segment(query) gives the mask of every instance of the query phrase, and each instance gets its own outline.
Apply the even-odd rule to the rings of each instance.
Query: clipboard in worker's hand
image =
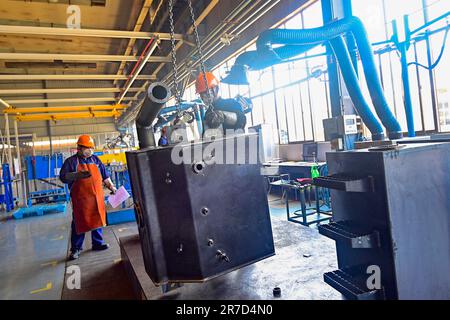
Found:
[[[124,187],[125,186],[121,186],[116,192],[115,194],[111,195],[108,197],[108,201],[111,205],[113,208],[117,208],[119,206],[130,197],[130,195]]]

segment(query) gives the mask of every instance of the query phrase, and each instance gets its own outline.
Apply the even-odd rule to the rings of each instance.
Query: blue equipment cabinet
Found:
[[[27,156],[25,159],[27,170],[27,178],[28,182],[35,182],[32,184],[29,183],[30,192],[28,194],[27,205],[32,206],[34,202],[38,203],[54,201],[58,202],[61,201],[69,201],[69,192],[67,186],[61,183],[58,179],[60,170],[64,162],[64,156],[60,153],[51,155],[35,156]],[[42,184],[46,184],[44,188],[41,188]],[[35,181],[40,181],[39,186]]]
[[[62,166],[64,161],[63,154],[55,154],[51,156],[50,155],[38,156],[26,156],[25,158],[27,170],[27,177],[29,181],[36,179],[40,179],[59,178],[59,171]]]

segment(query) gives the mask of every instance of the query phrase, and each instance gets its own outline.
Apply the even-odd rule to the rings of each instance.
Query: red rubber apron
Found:
[[[80,164],[78,160],[77,172],[84,171],[90,171],[91,177],[75,181],[71,190],[71,196],[76,233],[80,234],[106,226],[106,211],[104,199],[103,185],[103,181],[99,168],[94,164]]]

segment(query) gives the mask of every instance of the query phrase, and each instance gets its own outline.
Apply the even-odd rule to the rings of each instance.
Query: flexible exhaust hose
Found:
[[[359,51],[367,84],[372,100],[373,104],[378,115],[383,124],[386,128],[390,139],[399,139],[403,137],[401,126],[395,117],[390,108],[386,98],[381,84],[381,80],[377,69],[370,41],[365,28],[361,20],[355,17],[350,19],[353,28],[353,32]]]
[[[287,45],[271,50],[266,50],[262,53],[258,51],[248,51],[238,56],[227,77],[221,81],[225,83],[239,85],[249,85],[248,74],[248,70],[262,70],[278,63],[282,63],[286,60],[305,53],[315,47],[317,46],[315,45],[300,46],[294,45],[295,46]]]
[[[309,46],[316,46],[339,37],[349,32],[353,32],[358,47],[363,65],[365,77],[372,101],[378,116],[387,130],[391,139],[397,139],[402,137],[402,133],[401,126],[395,118],[390,109],[383,91],[368,36],[364,26],[360,19],[356,17],[351,17],[333,22],[325,26],[317,28],[297,30],[279,29],[273,29],[263,32],[259,37],[257,41],[257,51],[260,57],[278,56],[281,57],[278,53],[286,50],[288,54],[297,51],[291,46],[299,46],[298,52],[300,52]],[[352,81],[355,79],[348,79],[348,83],[352,83],[357,88],[351,88],[355,98],[360,100],[361,96],[356,93],[361,90],[359,82]],[[378,123],[373,122],[371,123],[366,122],[367,125],[374,130],[372,133],[375,137],[379,137]],[[261,63],[254,60],[245,65],[252,66],[268,66],[266,60]],[[356,108],[362,108],[367,105],[367,101],[353,101]],[[359,114],[367,114],[366,121],[377,120],[374,116],[368,116],[367,110],[358,110]],[[250,60],[250,58],[258,58],[255,54],[252,56],[248,53],[248,57],[243,57],[242,60],[237,59],[236,64]],[[272,49],[272,44],[286,44],[286,46],[280,48]],[[346,76],[353,77],[353,72],[343,72],[344,77]],[[346,52],[338,52],[341,57],[347,56],[348,51],[346,48]],[[277,59],[273,59],[271,65],[278,63]],[[340,50],[335,48],[335,53]],[[347,60],[342,63],[346,64]]]
[[[136,126],[139,143],[140,148],[142,149],[156,145],[153,133],[152,125],[158,114],[161,110],[170,97],[170,89],[165,84],[158,82],[151,84],[148,90],[147,95],[139,113],[136,119]]]
[[[342,37],[337,37],[331,41],[332,47],[339,62],[341,72],[348,91],[358,113],[366,124],[372,134],[372,140],[384,140],[384,131],[382,126],[376,117],[375,117],[370,108],[359,85],[359,81],[348,50]]]
[[[272,50],[256,51],[249,51],[245,52],[238,56],[234,65],[247,66],[252,70],[261,70],[271,66],[277,63],[282,63],[283,61],[297,56],[303,54],[317,46],[318,45],[286,45]]]

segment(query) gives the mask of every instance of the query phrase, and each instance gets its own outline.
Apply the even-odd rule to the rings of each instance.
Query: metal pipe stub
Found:
[[[150,85],[148,89],[146,97],[139,113],[136,119],[136,127],[139,141],[139,145],[141,149],[156,145],[153,133],[152,126],[153,122],[156,118],[166,102],[170,99],[171,93],[169,87],[163,83],[159,82],[155,82]]]

